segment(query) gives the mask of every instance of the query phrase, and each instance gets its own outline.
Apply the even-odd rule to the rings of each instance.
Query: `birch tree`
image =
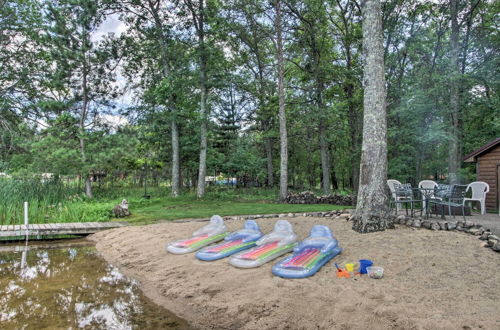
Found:
[[[386,98],[384,60],[383,37],[380,0],[365,0],[362,5],[363,28],[364,74],[364,103],[363,136],[360,170],[360,179],[357,204],[353,219],[353,230],[364,233],[384,230],[391,227],[388,211],[388,203],[386,191],[387,167],[387,137],[386,114]]]
[[[196,1],[192,0],[184,0],[185,3],[191,15],[193,24],[197,38],[197,52],[199,63],[199,78],[200,100],[200,115],[201,119],[200,130],[200,142],[199,163],[197,189],[197,197],[200,198],[204,196],[205,192],[205,180],[207,164],[206,165],[208,142],[208,129],[207,127],[209,118],[208,99],[207,65],[208,61],[208,54],[205,43],[206,33],[205,27],[206,21],[206,15],[205,0],[200,0]]]
[[[285,201],[288,193],[287,191],[288,187],[288,145],[287,128],[285,108],[284,70],[283,41],[282,33],[281,10],[281,0],[276,0],[275,5],[275,23],[276,35],[277,57],[278,89],[279,111],[279,123],[280,145],[280,187],[279,198],[281,202]]]

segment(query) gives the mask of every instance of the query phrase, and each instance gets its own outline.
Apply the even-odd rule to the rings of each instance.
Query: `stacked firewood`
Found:
[[[336,194],[320,196],[316,196],[313,192],[309,191],[305,191],[298,193],[290,193],[287,195],[286,202],[290,204],[324,204],[347,205],[355,205],[356,201],[356,197],[349,195],[344,195]]]

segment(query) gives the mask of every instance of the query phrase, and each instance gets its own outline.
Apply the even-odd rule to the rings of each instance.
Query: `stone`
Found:
[[[407,226],[412,226],[413,222],[414,221],[410,218],[408,218],[405,223]]]
[[[438,222],[439,225],[441,230],[447,230],[447,222]]]
[[[496,235],[491,235],[490,234],[489,239],[497,240],[495,241],[500,241],[500,237],[499,237]]]
[[[456,229],[458,231],[463,231],[463,227],[462,226],[458,226],[457,224]]]
[[[467,228],[471,228],[471,227],[475,226],[475,222],[474,224],[472,221],[466,220],[463,226],[463,227]]]
[[[338,216],[343,217],[347,217],[345,218],[350,217],[350,214],[348,213],[342,213]]]
[[[437,222],[432,222],[431,225],[431,229],[434,230],[440,230],[441,227],[440,226]]]
[[[480,235],[479,229],[475,228],[471,228],[468,230],[468,234],[469,233],[473,235]]]
[[[487,231],[485,231],[481,234],[480,239],[483,240],[488,240],[488,238],[491,234],[491,232]]]
[[[496,240],[493,240],[495,239],[488,238],[488,246],[492,247],[493,246],[500,241]],[[490,236],[491,238],[491,235]]]
[[[292,213],[288,213],[288,217],[293,217],[296,216]]]
[[[429,229],[431,228],[431,222],[428,220],[426,220],[421,223],[422,227]]]
[[[452,222],[447,222],[447,230],[453,230],[457,228],[457,227],[456,223]]]
[[[414,221],[413,219],[412,227],[419,228],[421,227],[421,221],[417,219],[415,219]]]
[[[115,216],[115,217],[119,218],[124,217],[132,215],[131,214],[129,210],[128,203],[126,199],[123,199],[120,203],[115,206],[112,211]]]
[[[499,252],[500,252],[500,242],[498,241],[491,247],[494,251]]]
[[[285,214],[279,214],[278,217],[281,218],[287,217],[287,215]]]

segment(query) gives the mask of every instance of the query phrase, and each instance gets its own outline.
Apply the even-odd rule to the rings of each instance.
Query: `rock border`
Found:
[[[395,222],[409,227],[418,228],[423,228],[431,230],[457,231],[476,236],[481,240],[486,241],[482,246],[490,248],[494,251],[500,253],[500,237],[492,233],[491,231],[476,223],[468,220],[464,221],[441,221],[430,219],[413,218],[405,215],[398,215]]]
[[[414,218],[404,215],[399,215],[394,218],[395,224],[405,225],[414,228],[423,228],[431,230],[457,231],[467,233],[476,236],[481,240],[486,241],[482,246],[490,248],[494,251],[500,253],[500,237],[494,234],[489,230],[478,224],[468,220],[464,221],[440,221],[433,219],[428,219]],[[284,213],[226,216],[223,217],[224,220],[244,220],[251,219],[274,218],[313,217],[323,217],[335,219],[344,219],[348,222],[354,209],[342,209],[339,210],[316,212]],[[183,219],[173,220],[174,223],[195,222],[205,222],[210,220],[207,217],[202,219]]]
[[[339,210],[316,212],[308,212],[286,213],[264,214],[247,215],[227,216],[221,217],[225,220],[244,220],[251,219],[274,218],[281,218],[306,217],[328,217],[338,219],[344,219],[349,220],[351,216],[352,209],[345,209],[343,210]],[[209,221],[209,218],[204,218],[202,219],[183,219],[173,220],[172,222],[176,223],[193,222],[202,222]]]

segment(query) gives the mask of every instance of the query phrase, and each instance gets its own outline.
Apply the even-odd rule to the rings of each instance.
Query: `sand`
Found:
[[[290,280],[273,276],[271,270],[272,262],[255,269],[238,269],[228,264],[227,259],[211,262],[201,262],[192,255],[173,255],[165,251],[165,243],[190,236],[195,229],[205,224],[200,222],[155,224],[114,229],[94,234],[90,238],[97,242],[97,248],[107,261],[117,266],[126,274],[140,281],[143,292],[155,302],[185,319],[195,328],[208,329],[463,329],[500,329],[500,254],[482,246],[483,242],[467,234],[403,227],[378,233],[360,234],[351,231],[351,223],[339,219],[299,217],[290,219],[300,239],[306,237],[312,225],[327,224],[345,251],[333,260],[341,265],[360,259],[370,259],[385,269],[384,278],[379,280],[356,276],[349,279],[337,279],[333,262],[329,262],[314,276],[306,279]],[[264,233],[271,231],[276,219],[257,219]],[[239,229],[244,221],[226,221],[231,230]]]

